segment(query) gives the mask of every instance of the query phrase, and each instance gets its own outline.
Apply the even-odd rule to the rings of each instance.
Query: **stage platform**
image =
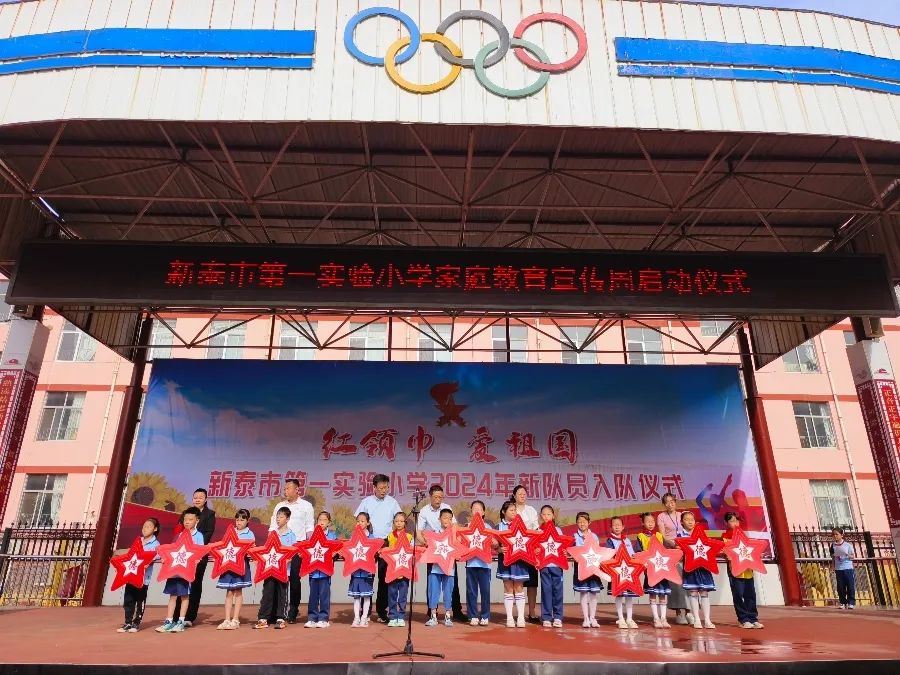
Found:
[[[408,658],[372,662],[372,653],[404,649],[407,630],[374,623],[365,629],[350,628],[350,605],[337,605],[329,629],[306,629],[301,622],[284,630],[253,631],[247,623],[234,631],[216,631],[221,615],[221,607],[202,608],[198,625],[181,634],[157,634],[152,630],[164,616],[162,607],[149,607],[141,633],[117,634],[122,612],[117,608],[13,608],[0,610],[0,672],[21,675],[114,675],[189,672],[193,675],[278,675],[290,673],[342,674],[423,673],[555,674],[560,673],[651,675],[724,673],[760,675],[826,673],[842,675],[900,674],[900,611],[764,608],[760,615],[767,628],[749,631],[736,626],[731,608],[714,607],[715,630],[698,630],[680,625],[664,631],[651,628],[647,606],[637,608],[638,630],[620,630],[613,625],[613,608],[601,607],[599,629],[582,629],[577,606],[567,605],[564,629],[547,629],[533,625],[520,629],[508,629],[496,613],[489,627],[424,627],[420,613],[412,635],[417,650],[445,653],[445,661],[422,658],[412,670]],[[255,617],[256,608],[248,605],[242,616]]]

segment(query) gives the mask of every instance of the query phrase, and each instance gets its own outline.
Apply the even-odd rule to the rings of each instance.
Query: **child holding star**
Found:
[[[388,627],[401,627],[406,626],[405,618],[410,579],[403,577],[392,580],[387,586],[388,596]],[[406,515],[402,511],[396,513],[393,519],[393,530],[385,540],[387,547],[393,547],[401,537],[406,537],[408,542],[413,545],[413,536],[406,531]]]
[[[353,598],[354,616],[352,627],[368,627],[371,598],[374,594],[374,573],[358,569],[351,573],[348,595]],[[370,538],[379,539],[373,536],[373,530],[368,513],[363,511],[356,515],[356,524],[362,526],[367,532]]]
[[[578,593],[583,614],[583,628],[599,627],[596,617],[598,594],[603,588],[603,582],[598,576],[592,575],[583,580],[579,579],[578,563],[576,561],[573,565],[573,590]],[[575,542],[576,546],[584,546],[590,531],[590,514],[583,511],[576,514],[576,523]]]
[[[466,589],[468,614],[471,626],[489,626],[490,608],[490,564],[478,557],[474,557],[466,562]],[[472,515],[479,514],[483,517],[485,513],[485,504],[480,500],[474,500],[469,507]],[[480,593],[480,613],[478,609],[478,603]]]
[[[331,585],[332,577],[319,570],[315,570],[309,576],[308,620],[304,627],[309,628],[326,628],[330,626]],[[336,541],[337,537],[332,527],[331,514],[327,511],[323,511],[318,514],[316,524],[324,530],[327,539]]]
[[[733,603],[738,620],[742,628],[748,629],[763,628],[763,624],[759,622],[753,570],[749,568],[736,576],[732,572],[729,564],[728,573],[730,586],[732,593]],[[730,511],[725,514],[724,519],[727,528],[723,535],[723,539],[729,539],[733,531],[740,527],[739,515]]]
[[[693,626],[696,629],[714,629],[715,625],[711,622],[711,614],[709,592],[716,590],[715,581],[711,572],[703,567],[690,572],[685,572],[683,579],[683,588],[688,592],[691,612],[695,618]],[[693,513],[685,510],[681,515],[681,526],[678,537],[689,537],[696,526],[696,519]],[[701,624],[701,610],[703,622]]]
[[[507,628],[526,627],[524,611],[526,597],[523,582],[529,579],[529,572],[525,563],[515,562],[509,565],[504,564],[503,550],[498,552],[498,564],[496,577],[504,582],[504,600],[507,616]],[[510,529],[512,521],[517,513],[517,507],[515,501],[506,501],[501,507],[500,512],[501,520],[497,529],[501,531]],[[513,609],[514,604],[518,613],[518,620],[513,618]]]
[[[629,590],[622,590],[620,595],[614,598],[618,616],[617,625],[620,629],[638,628],[638,624],[633,619],[633,605],[636,594]],[[607,547],[617,551],[620,546],[624,546],[630,556],[633,556],[635,552],[631,540],[624,535],[624,523],[621,517],[613,516],[610,520],[611,533],[606,543]],[[613,596],[613,583],[608,586],[608,594]]]
[[[431,627],[438,625],[437,612],[438,606],[443,598],[445,613],[443,622],[446,627],[453,627],[452,614],[452,597],[455,580],[454,575],[447,575],[439,565],[433,564],[429,573],[427,587],[428,595],[429,617],[425,625]],[[444,532],[453,527],[453,511],[447,507],[440,510],[439,519],[440,527],[439,532]]]
[[[220,630],[230,630],[237,629],[240,624],[239,616],[243,601],[243,589],[252,586],[252,581],[249,561],[245,561],[245,570],[243,576],[227,570],[219,578],[215,587],[226,590],[225,605],[225,620],[216,628]],[[238,539],[243,540],[255,541],[255,535],[249,527],[250,515],[249,510],[242,508],[235,513],[235,529]]]
[[[129,584],[125,585],[123,605],[125,616],[125,623],[116,631],[120,633],[136,633],[140,628],[146,601],[149,586],[152,576],[152,563],[146,566],[142,587],[138,588]],[[155,518],[149,518],[142,524],[141,541],[144,551],[156,550],[160,544],[157,538],[160,528],[159,521]]]
[[[167,617],[164,623],[156,628],[156,632],[164,633],[175,632],[183,632],[185,628],[184,616],[174,617],[175,604],[180,597],[182,601],[182,612],[187,608],[191,583],[177,575],[166,580],[163,592],[169,596],[167,608]],[[205,544],[203,535],[197,528],[201,514],[200,509],[192,506],[184,510],[181,517],[184,529],[190,533],[194,543],[200,545]]]
[[[654,628],[670,628],[666,618],[666,608],[668,596],[671,592],[668,580],[664,579],[652,586],[649,585],[645,575],[644,592],[648,595],[650,602]],[[653,538],[655,538],[662,544],[664,543],[662,534],[656,530],[656,522],[653,514],[647,512],[640,514],[643,530],[637,536],[635,550],[639,552],[649,550]]]

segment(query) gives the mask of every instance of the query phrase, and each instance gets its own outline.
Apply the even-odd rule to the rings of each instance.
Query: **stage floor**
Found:
[[[455,626],[426,628],[420,613],[412,636],[417,650],[445,653],[448,664],[427,672],[458,672],[462,663],[505,662],[491,667],[491,672],[506,672],[511,664],[530,664],[528,671],[559,672],[563,662],[570,662],[565,671],[604,672],[732,672],[726,668],[683,670],[686,665],[733,663],[757,672],[834,672],[900,673],[900,612],[872,610],[845,611],[825,609],[763,608],[760,617],[767,627],[759,631],[738,628],[730,607],[714,607],[715,630],[698,630],[682,625],[663,630],[651,628],[648,606],[636,607],[639,630],[620,630],[613,625],[613,607],[601,605],[599,629],[583,629],[580,624],[580,607],[569,605],[563,629],[547,629],[532,625],[522,629],[508,629],[496,612],[489,627]],[[306,629],[301,622],[284,630],[255,631],[247,623],[234,631],[216,631],[222,607],[202,608],[198,625],[182,634],[158,634],[153,631],[164,615],[163,607],[148,608],[144,628],[139,634],[116,634],[122,619],[120,608],[13,608],[0,610],[0,661],[5,664],[47,664],[75,666],[70,672],[119,672],[97,666],[166,666],[181,665],[207,666],[222,674],[229,666],[258,664],[257,672],[278,672],[264,665],[296,663],[321,665],[313,672],[369,672],[357,667],[324,668],[324,664],[369,663],[374,652],[403,650],[407,630],[374,623],[365,629],[350,628],[350,605],[336,605],[329,629]],[[6,672],[29,673],[38,669],[5,666]],[[256,607],[244,607],[244,619],[255,616]],[[64,668],[40,669],[40,673],[63,672]],[[872,659],[884,661],[880,664],[859,662]],[[627,670],[615,667],[638,663]],[[252,672],[242,667],[234,672]]]

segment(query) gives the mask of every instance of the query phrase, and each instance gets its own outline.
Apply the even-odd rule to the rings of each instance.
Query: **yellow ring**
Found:
[[[462,70],[461,66],[453,65],[449,74],[437,82],[430,84],[418,84],[405,79],[400,73],[396,63],[397,54],[410,44],[410,37],[404,37],[399,39],[390,46],[385,56],[385,68],[390,79],[401,88],[412,93],[425,94],[436,93],[451,86],[459,76]],[[422,33],[421,38],[422,42],[438,43],[444,46],[457,58],[462,58],[462,49],[445,36],[437,33]]]

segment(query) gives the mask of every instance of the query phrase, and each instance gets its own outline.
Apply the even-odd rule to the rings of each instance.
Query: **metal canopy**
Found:
[[[900,278],[900,247],[892,235],[900,208],[900,146],[882,142],[832,137],[501,126],[408,125],[396,123],[219,123],[70,121],[0,129],[0,208],[4,213],[0,257],[6,272],[13,272],[20,242],[40,232],[45,236],[130,241],[295,243],[345,245],[585,248],[627,250],[823,252],[873,251],[886,255],[895,279]],[[134,309],[57,307],[70,320],[129,358],[137,332]],[[770,317],[752,325],[759,366],[843,317],[811,317],[799,322]]]

